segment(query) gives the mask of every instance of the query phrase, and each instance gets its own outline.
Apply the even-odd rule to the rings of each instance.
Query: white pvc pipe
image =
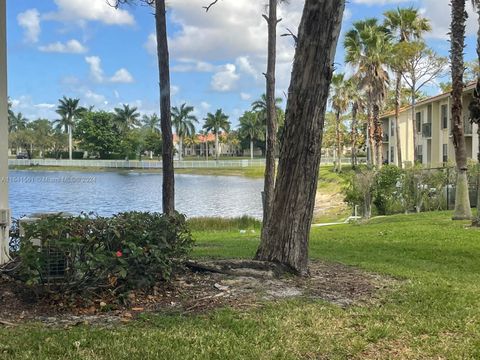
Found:
[[[6,0],[0,0],[0,218],[5,217],[8,219],[7,224],[0,224],[0,264],[6,263],[9,259],[8,247],[9,239],[9,231],[10,213],[8,199],[8,108],[7,85],[7,38],[6,34],[7,30],[6,21]]]

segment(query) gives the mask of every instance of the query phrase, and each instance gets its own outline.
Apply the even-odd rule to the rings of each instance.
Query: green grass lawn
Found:
[[[466,222],[452,222],[448,212],[414,215],[402,215],[376,219],[367,224],[355,225],[343,225],[313,229],[311,237],[310,254],[312,258],[354,265],[364,269],[401,279],[400,285],[385,293],[382,300],[372,305],[356,306],[345,309],[320,301],[304,300],[280,301],[250,310],[222,309],[202,315],[145,315],[139,320],[111,329],[83,326],[67,329],[48,329],[38,325],[23,325],[8,329],[0,329],[0,359],[269,359],[480,359],[480,230],[469,228]],[[192,223],[197,241],[194,257],[251,258],[258,244],[259,228],[255,223],[239,222],[218,226],[216,231],[205,231],[205,221]],[[245,234],[238,231],[241,226],[249,229]]]

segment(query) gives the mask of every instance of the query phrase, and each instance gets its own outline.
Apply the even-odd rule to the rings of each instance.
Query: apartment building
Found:
[[[415,118],[416,130],[415,134],[417,150],[417,161],[427,166],[438,167],[447,162],[455,162],[455,156],[452,133],[451,114],[451,96],[449,92],[423,100],[415,106]],[[399,122],[400,144],[403,162],[414,163],[414,143],[413,138],[414,126],[412,120],[412,107],[406,107],[400,110]],[[467,154],[469,159],[477,159],[478,146],[477,125],[470,122],[470,115],[468,109],[468,105],[472,99],[475,83],[470,83],[465,88],[463,96],[464,111],[463,115]],[[389,112],[381,116],[383,131],[383,158],[385,163],[397,164],[397,142],[395,136],[395,112]]]

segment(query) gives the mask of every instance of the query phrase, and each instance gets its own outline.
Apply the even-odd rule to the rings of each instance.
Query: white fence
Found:
[[[144,161],[130,160],[67,160],[45,159],[9,159],[9,166],[39,166],[62,167],[87,167],[108,168],[131,169],[162,169],[162,161],[152,161],[148,160]],[[265,165],[265,159],[242,159],[238,160],[212,160],[174,161],[174,167],[179,169],[204,168],[235,168],[256,167]],[[333,159],[329,158],[322,158],[322,165],[333,164]],[[342,164],[349,164],[351,159],[343,157]]]

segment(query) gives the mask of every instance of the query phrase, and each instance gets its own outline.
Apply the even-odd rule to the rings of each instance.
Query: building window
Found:
[[[429,106],[428,104],[427,111],[427,121],[428,123],[432,123],[432,117],[433,117],[432,115],[433,111],[431,103]]]
[[[392,137],[395,136],[395,121],[390,120],[390,134]]]
[[[443,144],[443,151],[442,149],[443,157],[443,161],[444,163],[448,162],[448,144]]]
[[[421,145],[417,145],[417,162],[422,163],[423,163],[423,146]]]
[[[390,163],[392,163],[393,164],[395,160],[394,153],[394,149],[393,145],[390,149]]]
[[[446,105],[442,105],[441,108],[441,115],[442,129],[448,129],[448,106]]]
[[[416,130],[417,132],[421,132],[422,116],[421,112],[417,112],[416,115]]]

